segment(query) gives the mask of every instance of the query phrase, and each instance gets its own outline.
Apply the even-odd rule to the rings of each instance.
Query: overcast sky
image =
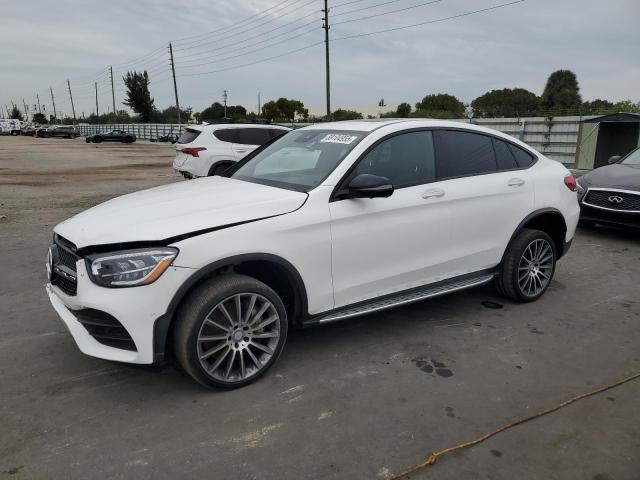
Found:
[[[97,81],[100,109],[112,108],[107,66],[114,65],[117,108],[121,108],[124,92],[121,76],[128,69],[149,69],[156,106],[162,108],[174,103],[166,45],[174,40],[180,102],[198,111],[221,99],[224,88],[229,91],[228,101],[255,110],[259,91],[263,102],[283,96],[299,99],[314,110],[324,108],[324,47],[322,43],[289,55],[242,68],[232,68],[299,49],[324,40],[321,19],[322,0],[286,0],[248,0],[197,0],[181,1],[149,0],[69,1],[31,0],[3,2],[0,25],[0,103],[36,104],[36,92],[48,111],[52,111],[49,87],[53,87],[58,110],[71,114],[66,79],[71,81],[77,115],[95,110],[93,81]],[[584,99],[640,100],[640,0],[527,0],[520,3],[469,16],[381,34],[331,42],[332,106],[373,109],[382,97],[389,106],[405,101],[413,104],[428,93],[451,93],[467,103],[488,90],[520,86],[541,95],[548,73],[566,67],[576,72]],[[425,6],[426,0],[329,0],[332,39],[440,19],[509,2],[505,0],[439,0]],[[337,24],[411,6],[418,7],[391,14]],[[276,5],[270,12],[233,25]],[[187,76],[212,71],[217,73]]]

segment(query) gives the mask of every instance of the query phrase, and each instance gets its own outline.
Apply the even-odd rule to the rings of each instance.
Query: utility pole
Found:
[[[322,11],[324,12],[323,27],[325,31],[325,51],[326,73],[326,116],[328,122],[331,118],[330,93],[330,70],[329,37],[329,15],[328,0],[324,0],[324,8]]]
[[[75,110],[74,106],[70,84],[69,80],[67,80],[69,93],[70,97],[71,104],[72,108],[73,118],[74,126],[76,122],[76,120]]]
[[[38,105],[38,111],[41,115],[42,111],[41,106],[39,98],[39,94],[38,93],[36,94]]]
[[[25,121],[28,121],[29,116],[28,111],[28,106],[27,106],[25,101],[23,97],[23,103],[25,114]]]
[[[110,68],[111,85],[112,93],[113,112],[114,116],[114,123],[116,123],[117,119],[117,115],[116,111],[115,102],[114,83],[113,78],[113,69],[111,65]]]
[[[258,92],[258,117],[262,116],[261,115],[261,94],[262,93]]]
[[[96,117],[100,116],[99,115],[98,101],[98,97],[97,82],[94,82],[95,90],[96,111]]]
[[[228,117],[227,116],[227,101],[228,91],[225,89],[223,92],[224,111],[224,118]]]
[[[53,107],[54,115],[54,123],[57,119],[57,115],[55,103],[53,92],[51,87],[50,86],[50,90]]]
[[[170,41],[169,45],[169,49],[171,65],[173,80],[175,97],[177,112],[178,125],[182,124],[181,123],[180,114],[180,110],[177,87],[175,71],[175,66],[172,45]]]

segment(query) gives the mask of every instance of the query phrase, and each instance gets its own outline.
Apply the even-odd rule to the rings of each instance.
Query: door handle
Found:
[[[445,195],[445,191],[439,188],[434,188],[426,191],[421,194],[422,198],[425,199],[434,198],[432,197],[440,198],[444,196]]]
[[[508,182],[508,186],[521,186],[525,184],[525,182],[523,179],[517,178],[511,178]]]

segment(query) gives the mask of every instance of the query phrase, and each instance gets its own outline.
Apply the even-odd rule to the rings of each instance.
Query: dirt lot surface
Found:
[[[640,372],[640,234],[599,228],[579,231],[569,254],[560,262],[553,285],[540,301],[525,305],[503,301],[489,286],[321,328],[292,332],[279,363],[257,383],[236,391],[207,391],[171,365],[143,368],[107,362],[82,355],[46,299],[44,258],[54,225],[72,214],[117,195],[181,179],[172,170],[173,146],[153,144],[85,144],[83,140],[0,137],[0,233],[2,238],[0,288],[0,477],[22,478],[350,479],[381,479],[420,461],[429,453],[480,436],[500,426],[636,372]],[[640,480],[640,381],[634,381],[509,430],[476,447],[441,458],[435,465],[410,478],[515,480],[542,479]]]

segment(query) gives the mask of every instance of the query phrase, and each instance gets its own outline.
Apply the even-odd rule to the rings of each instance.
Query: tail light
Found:
[[[568,175],[564,177],[564,183],[567,187],[567,188],[573,192],[577,191],[577,182],[573,175],[569,174]]]
[[[204,147],[186,147],[180,150],[180,152],[181,152],[194,157],[199,157],[199,152],[206,150],[206,148]]]

